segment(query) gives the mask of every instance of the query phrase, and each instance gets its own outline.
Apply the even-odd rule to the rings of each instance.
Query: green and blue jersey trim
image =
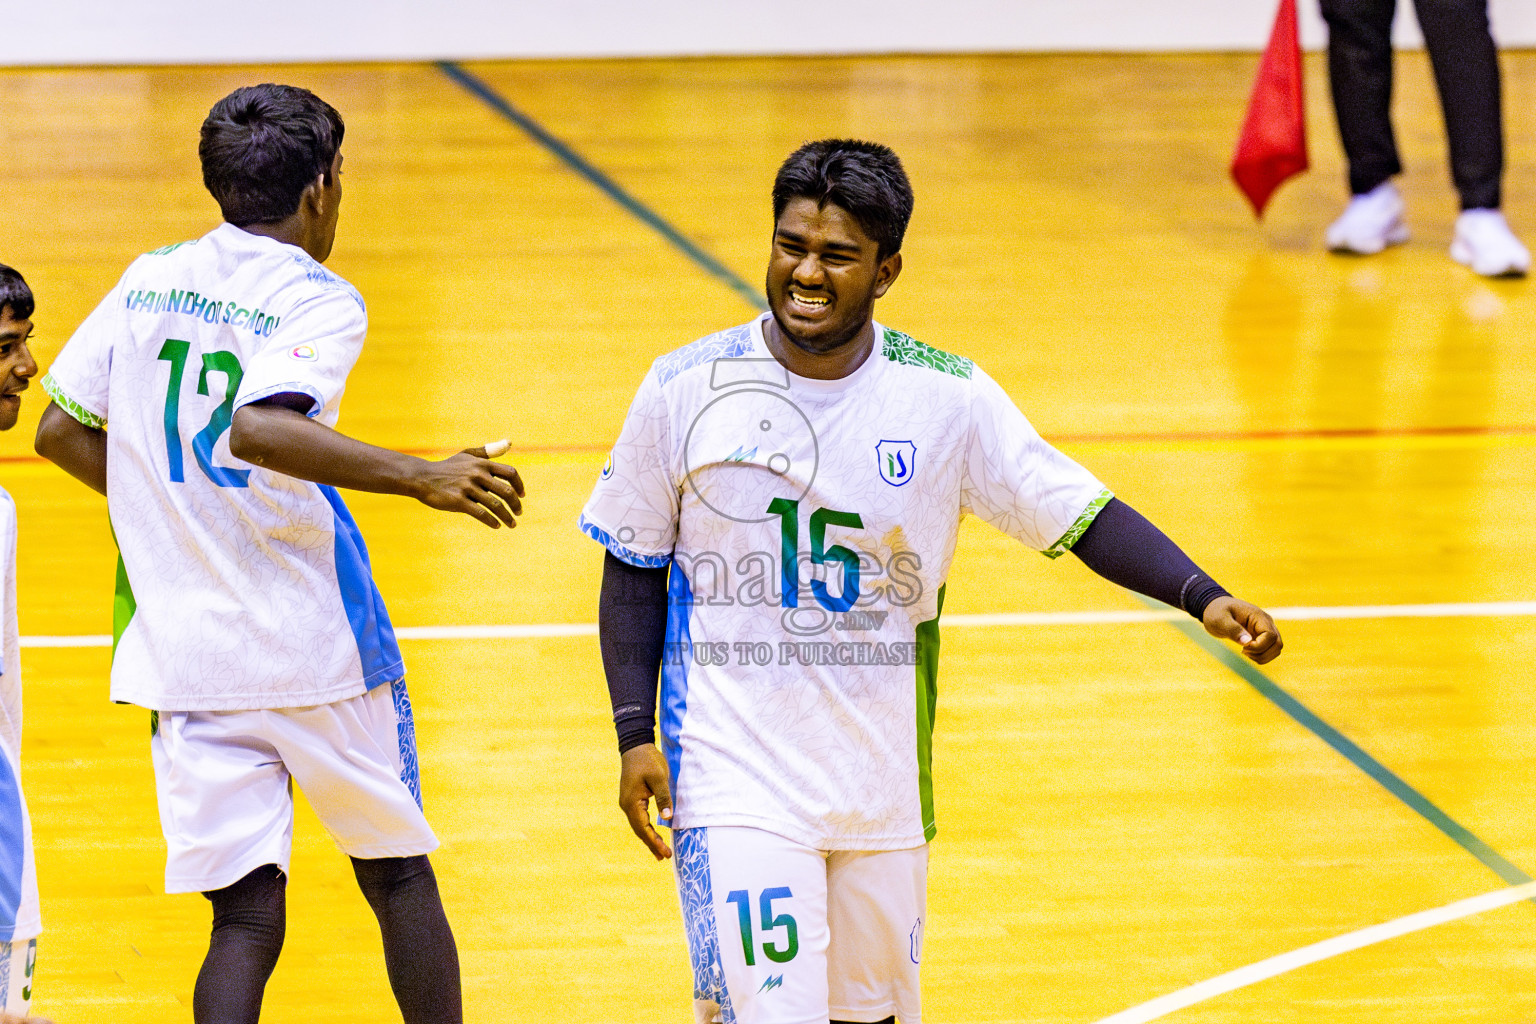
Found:
[[[925,841],[932,842],[937,832],[932,780],[932,744],[937,702],[937,676],[940,645],[939,623],[945,596],[945,586],[941,584],[937,596],[937,605],[934,618],[919,623],[915,629],[916,651],[915,667],[916,693],[918,784],[921,812]]]
[[[704,337],[661,356],[654,362],[654,370],[659,384],[664,386],[677,376],[690,369],[722,359],[738,358],[749,354],[753,346],[752,333],[755,321],[745,324],[737,325]]]
[[[1047,558],[1055,559],[1070,550],[1086,531],[1098,514],[1115,497],[1108,488],[1102,490],[1087,506],[1062,536],[1042,552]]]
[[[664,568],[672,562],[672,554],[656,555],[648,555],[635,551],[614,539],[611,535],[590,521],[583,513],[579,518],[578,525],[582,532],[605,547],[617,558],[631,565],[641,568]]]
[[[334,564],[342,600],[357,647],[365,688],[369,689],[401,680],[405,674],[403,661],[387,610],[372,576],[370,561],[361,533],[337,490],[326,484],[318,488],[333,510],[334,530]]]
[[[14,931],[20,916],[24,893],[25,870],[27,851],[23,826],[23,808],[20,784],[8,758],[0,756],[0,933],[8,935]]]
[[[324,399],[317,387],[305,382],[292,381],[267,387],[241,397],[234,409],[237,409],[283,394],[300,394],[310,399],[312,404],[306,415],[310,418],[318,417],[324,406]]]
[[[196,240],[188,240],[171,244],[152,250],[144,254],[150,256],[162,256],[167,255],[184,246],[196,244]]]
[[[681,566],[674,564],[669,572],[667,614],[664,638],[664,650],[686,652],[682,658],[664,658],[660,673],[659,708],[661,747],[668,764],[672,792],[677,794],[682,763],[681,732],[688,707],[689,670],[692,663],[691,616],[694,605],[694,596],[691,584]]]
[[[888,360],[905,365],[929,368],[964,379],[971,379],[974,371],[974,362],[968,358],[945,352],[919,341],[904,333],[885,326],[881,354]]]
[[[137,610],[136,598],[126,571],[126,566],[120,551],[121,546],[116,538],[115,529],[109,520],[109,529],[114,545],[120,549],[116,564],[113,600],[112,647],[112,657],[115,661],[115,654],[121,640]],[[152,736],[158,728],[158,719],[154,717],[157,713],[152,711]]]
[[[106,419],[91,412],[66,394],[50,372],[44,375],[39,383],[46,394],[64,411],[79,422],[92,429],[104,429],[107,423]]]

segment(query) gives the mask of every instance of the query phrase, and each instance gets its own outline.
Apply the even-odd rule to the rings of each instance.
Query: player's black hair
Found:
[[[279,221],[297,212],[304,189],[320,175],[329,176],[334,157],[342,142],[345,123],[335,109],[304,88],[270,83],[239,88],[213,105],[201,128],[199,150],[205,186],[217,201],[225,220],[237,226]]]
[[[825,139],[804,144],[784,161],[776,176],[773,189],[773,206],[775,223],[793,198],[809,198],[821,205],[831,203],[848,212],[878,245],[880,259],[899,251],[914,206],[911,185],[896,153],[882,144],[847,139]]]
[[[28,320],[34,311],[34,299],[32,291],[20,273],[11,267],[0,264],[0,316],[9,308],[11,318],[18,320]]]

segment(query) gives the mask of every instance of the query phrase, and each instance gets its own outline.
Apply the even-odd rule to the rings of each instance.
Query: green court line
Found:
[[[765,298],[723,263],[708,253],[662,217],[628,192],[614,180],[529,116],[516,108],[483,80],[455,61],[439,61],[436,65],[442,72],[505,119],[519,128],[582,177],[602,191],[632,215],[650,227],[700,267],[726,285],[757,310],[768,309]]]
[[[1295,721],[1322,740],[1416,813],[1472,855],[1507,883],[1518,884],[1533,881],[1532,877],[1505,858],[1354,742],[1313,712],[1230,646],[1212,637],[1193,618],[1170,623]],[[1137,595],[1144,605],[1161,609],[1169,606]]]

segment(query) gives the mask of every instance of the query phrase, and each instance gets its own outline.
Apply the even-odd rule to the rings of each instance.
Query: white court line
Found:
[[[549,624],[535,623],[528,624],[449,626],[402,627],[396,629],[395,634],[399,639],[422,640],[465,639],[515,639],[597,635],[597,625],[593,623]]]
[[[1495,891],[1328,939],[1239,968],[1101,1019],[1097,1024],[1145,1024],[1175,1011],[1295,969],[1393,938],[1478,914],[1536,896],[1536,880],[1521,885]]]
[[[1499,617],[1536,616],[1536,601],[1486,602],[1272,608],[1270,612],[1280,622],[1391,618]],[[1181,620],[1185,613],[1172,609],[1146,609],[1142,610],[1101,610],[968,614],[951,615],[941,620],[944,627],[971,627],[1122,624]],[[415,640],[474,639],[523,639],[597,635],[596,623],[531,623],[523,624],[451,625],[396,628],[397,638]],[[21,647],[39,648],[110,647],[111,636],[102,635],[21,636]]]
[[[112,639],[110,635],[57,635],[53,636],[43,635],[30,636],[24,635],[19,638],[21,648],[64,648],[109,647]]]

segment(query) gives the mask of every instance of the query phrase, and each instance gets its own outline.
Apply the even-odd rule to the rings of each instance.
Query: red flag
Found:
[[[1281,0],[1269,41],[1263,55],[1231,166],[1232,177],[1252,204],[1257,218],[1261,218],[1269,199],[1282,182],[1308,168],[1303,97],[1303,78],[1295,0]]]

